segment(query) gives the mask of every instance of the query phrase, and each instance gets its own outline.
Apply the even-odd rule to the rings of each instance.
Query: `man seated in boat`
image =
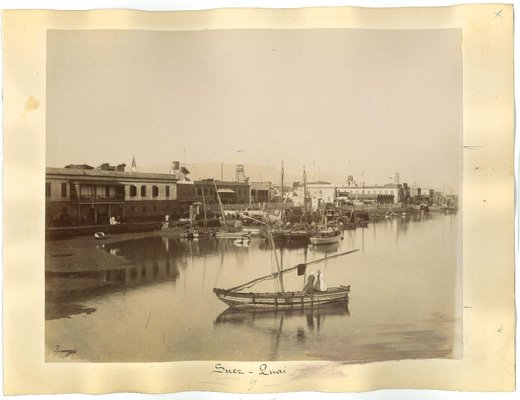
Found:
[[[321,271],[318,271],[318,273],[314,286],[314,291],[320,292],[324,292],[327,291],[327,287],[324,278],[324,276]]]
[[[307,280],[307,282],[304,288],[305,295],[306,294],[313,294],[314,290],[315,280],[315,276],[314,272],[311,272],[308,277]]]

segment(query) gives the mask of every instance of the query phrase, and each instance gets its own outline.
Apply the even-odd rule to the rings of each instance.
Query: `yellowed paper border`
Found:
[[[490,4],[435,8],[377,9],[349,8],[316,8],[289,10],[245,9],[181,12],[94,11],[87,12],[7,11],[3,14],[4,44],[4,369],[4,389],[7,394],[30,393],[97,393],[121,391],[158,393],[190,390],[247,392],[316,391],[361,391],[388,388],[408,388],[483,391],[514,390],[514,259],[513,146],[514,124],[513,100],[513,8],[509,5]],[[351,365],[322,362],[300,362],[282,363],[288,373],[282,377],[268,377],[251,389],[249,379],[239,380],[232,386],[222,387],[209,377],[215,362],[192,362],[129,364],[44,363],[44,218],[46,29],[121,29],[166,30],[230,29],[233,28],[272,29],[352,28],[357,29],[430,29],[461,28],[463,33],[464,139],[464,151],[463,223],[464,347],[462,360],[412,360]],[[248,368],[258,369],[258,363],[247,363]]]

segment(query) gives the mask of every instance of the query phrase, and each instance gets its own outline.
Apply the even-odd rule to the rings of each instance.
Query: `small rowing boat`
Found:
[[[233,232],[229,232],[219,231],[214,235],[219,239],[238,239],[242,238],[249,237],[250,233],[250,232],[245,231]]]
[[[219,289],[215,288],[214,292],[218,298],[232,308],[251,309],[281,309],[302,308],[340,302],[347,302],[350,290],[350,286],[343,286],[330,288],[326,291],[322,292],[315,292],[312,294],[308,294],[303,291],[287,292],[246,293],[243,293],[231,290]]]
[[[285,291],[283,288],[283,274],[297,269],[298,275],[304,275],[307,266],[356,252],[357,249],[302,264],[299,264],[293,267],[285,269],[266,275],[230,289],[213,288],[213,291],[217,298],[232,308],[247,310],[270,309],[288,309],[312,307],[318,305],[347,302],[350,290],[350,285],[342,285],[338,287],[331,287],[324,291]],[[280,283],[281,291],[273,292],[243,292],[244,289],[249,288],[256,284],[271,279],[279,279]]]
[[[339,243],[341,236],[341,231],[334,229],[330,229],[328,230],[324,230],[319,232],[313,236],[310,237],[311,244],[316,245],[321,245]]]
[[[94,238],[97,240],[101,240],[106,239],[110,236],[109,235],[104,233],[105,232],[95,232],[94,234]]]

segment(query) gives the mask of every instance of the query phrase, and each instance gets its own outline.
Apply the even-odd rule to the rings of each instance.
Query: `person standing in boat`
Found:
[[[311,272],[307,278],[307,282],[304,288],[304,292],[307,294],[313,294],[315,281],[316,280],[314,272]]]
[[[324,276],[321,271],[318,271],[318,273],[314,287],[314,290],[317,291],[323,292],[327,291],[327,287],[324,278]]]

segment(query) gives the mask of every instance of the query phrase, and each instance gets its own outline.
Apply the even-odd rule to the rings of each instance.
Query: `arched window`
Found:
[[[141,197],[146,197],[146,185],[142,185],[141,188]]]

